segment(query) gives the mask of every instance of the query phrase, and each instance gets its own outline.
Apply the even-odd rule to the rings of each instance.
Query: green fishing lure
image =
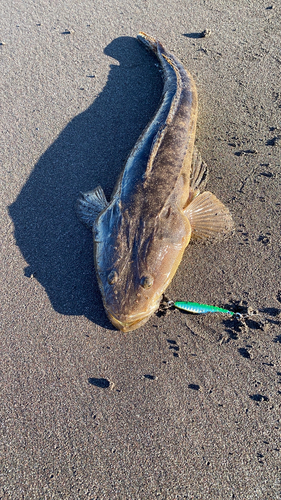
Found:
[[[173,303],[174,306],[179,309],[189,312],[197,314],[208,313],[217,313],[217,312],[229,314],[233,316],[237,316],[239,314],[229,310],[215,306],[197,303],[195,302],[186,302],[178,301]]]

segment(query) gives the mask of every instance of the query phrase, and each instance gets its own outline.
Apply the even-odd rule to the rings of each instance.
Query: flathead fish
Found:
[[[200,193],[205,184],[207,172],[206,166],[194,145],[197,115],[197,94],[195,84],[191,76],[177,59],[165,49],[159,41],[141,32],[138,36],[138,40],[154,53],[161,65],[164,83],[163,93],[160,105],[155,115],[138,140],[127,161],[109,202],[100,186],[90,192],[83,194],[78,204],[78,211],[83,222],[93,229],[94,251],[96,273],[105,309],[110,320],[117,329],[126,332],[136,329],[145,323],[158,308],[163,294],[171,281],[181,261],[185,249],[192,238],[208,238],[226,234],[233,229],[232,218],[227,208],[211,193],[207,191]]]

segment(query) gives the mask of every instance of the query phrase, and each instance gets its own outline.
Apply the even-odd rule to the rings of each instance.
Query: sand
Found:
[[[101,1],[16,1],[0,6],[1,30],[0,35],[1,127],[0,168],[1,182],[0,212],[1,228],[1,459],[0,500],[85,499],[97,500],[202,499],[281,499],[280,453],[281,406],[280,161],[281,131],[280,119],[280,6],[278,2],[217,0]],[[93,268],[92,237],[76,218],[75,205],[79,193],[101,184],[109,197],[130,150],[157,107],[163,88],[158,66],[135,38],[140,29],[157,37],[183,62],[196,80],[199,98],[197,145],[210,170],[208,188],[228,206],[235,220],[235,236],[215,245],[190,245],[167,294],[171,300],[192,300],[240,310],[249,315],[242,323],[222,315],[192,316],[176,310],[164,316],[153,316],[143,328],[125,335],[112,328],[104,312]]]

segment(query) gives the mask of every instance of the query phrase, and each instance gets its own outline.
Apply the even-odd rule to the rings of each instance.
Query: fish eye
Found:
[[[141,286],[145,289],[146,289],[150,288],[153,284],[154,281],[152,276],[143,276],[141,279]]]
[[[107,280],[110,285],[111,285],[117,282],[118,276],[117,272],[114,270],[112,270],[108,275]]]

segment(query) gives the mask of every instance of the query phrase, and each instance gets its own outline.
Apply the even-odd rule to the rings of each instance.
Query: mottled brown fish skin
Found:
[[[144,33],[140,33],[137,39],[155,54],[162,67],[164,85],[161,103],[154,117],[140,137],[127,160],[124,170],[117,183],[109,204],[100,185],[94,190],[83,195],[78,204],[78,212],[82,221],[93,230],[95,263],[97,277],[105,309],[110,320],[118,329],[124,332],[133,330],[144,324],[158,308],[163,294],[173,278],[192,235],[197,238],[215,237],[220,234],[227,234],[232,228],[232,219],[228,210],[212,193],[206,192],[200,194],[206,175],[206,167],[194,145],[197,114],[197,93],[193,79],[177,59],[166,51],[162,44]]]
[[[109,207],[99,216],[94,229],[96,270],[106,312],[114,325],[122,331],[134,330],[146,322],[153,312],[157,310],[163,293],[175,274],[191,235],[190,223],[181,210],[189,197],[190,171],[195,134],[197,113],[197,94],[193,79],[176,58],[167,52],[159,42],[141,33],[138,38],[155,53],[162,65],[164,78],[164,86],[161,104],[156,114],[139,139],[126,164],[122,177],[117,185]],[[108,278],[109,273],[114,273],[116,278],[113,283],[109,283]]]

